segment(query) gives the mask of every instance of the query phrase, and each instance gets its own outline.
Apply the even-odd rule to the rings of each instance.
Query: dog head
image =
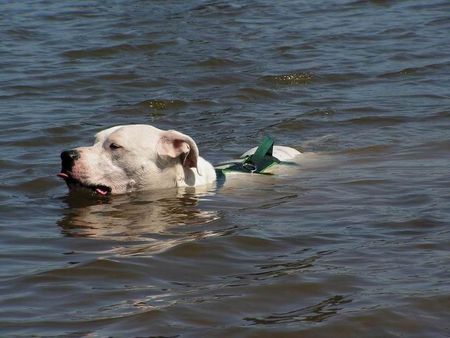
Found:
[[[192,138],[182,133],[172,130],[164,131],[149,125],[126,125],[109,128],[100,132],[96,135],[95,143],[91,146],[75,148],[61,153],[62,168],[58,176],[64,179],[71,190],[80,188],[89,189],[101,195],[124,193],[135,190],[160,189],[178,186],[178,181],[184,179],[184,170],[188,168],[195,168],[200,176],[198,164],[199,152],[196,144]]]

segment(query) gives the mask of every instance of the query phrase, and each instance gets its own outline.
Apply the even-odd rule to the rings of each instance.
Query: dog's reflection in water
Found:
[[[214,193],[206,188],[202,191],[190,189],[173,189],[114,196],[107,198],[99,197],[88,192],[75,192],[64,197],[64,201],[67,205],[64,216],[58,223],[64,235],[72,237],[80,237],[100,239],[117,242],[114,251],[120,254],[139,254],[139,252],[155,252],[162,251],[177,244],[214,235],[207,224],[219,219],[218,211],[211,210],[202,210],[199,205],[202,198]]]

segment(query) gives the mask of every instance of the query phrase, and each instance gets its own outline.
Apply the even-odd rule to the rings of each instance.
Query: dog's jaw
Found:
[[[99,195],[103,196],[107,196],[107,195],[112,193],[112,188],[108,186],[100,184],[87,184],[75,178],[68,172],[61,171],[61,172],[57,174],[57,176],[65,180],[66,183],[70,191],[74,190],[83,189],[84,189],[92,191]]]

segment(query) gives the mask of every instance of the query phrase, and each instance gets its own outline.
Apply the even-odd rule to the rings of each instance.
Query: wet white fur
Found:
[[[81,155],[75,162],[70,174],[74,178],[87,185],[104,185],[110,187],[113,194],[125,193],[130,191],[202,186],[215,181],[216,175],[213,166],[199,155],[197,145],[189,136],[175,131],[164,131],[149,125],[124,125],[110,128],[97,133],[95,142],[92,146],[76,148]],[[274,156],[283,161],[287,161],[300,154],[297,150],[277,145],[274,149]],[[254,153],[256,147],[247,152],[242,156]],[[117,149],[111,148],[111,143],[120,147]]]

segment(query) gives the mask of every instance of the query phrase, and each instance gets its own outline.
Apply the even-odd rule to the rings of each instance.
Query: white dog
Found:
[[[58,176],[64,179],[70,189],[85,188],[90,189],[101,195],[126,193],[131,191],[202,186],[216,181],[217,177],[215,168],[207,161],[199,156],[198,147],[192,138],[182,133],[172,130],[164,131],[149,125],[124,125],[109,128],[98,133],[94,145],[87,147],[81,147],[61,153],[62,169]],[[273,149],[273,157],[280,161],[288,161],[300,154],[296,149],[276,145]],[[242,156],[250,156],[258,149],[254,147]]]

